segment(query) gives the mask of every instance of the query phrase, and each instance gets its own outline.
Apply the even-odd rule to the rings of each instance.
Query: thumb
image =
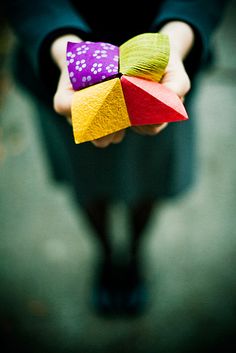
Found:
[[[74,92],[71,85],[67,72],[65,70],[61,72],[61,75],[58,84],[57,90],[54,96],[53,103],[54,110],[59,114],[67,117],[71,116],[71,110],[72,100]]]
[[[73,94],[73,92],[68,91],[60,89],[59,88],[54,96],[53,103],[53,105],[55,112],[61,115],[66,117],[70,117],[71,115],[71,109]]]
[[[188,75],[185,70],[184,66],[181,61],[176,67],[175,67],[168,71],[167,71],[162,80],[161,83],[166,87],[175,93],[182,99],[189,91],[191,87],[191,83]]]

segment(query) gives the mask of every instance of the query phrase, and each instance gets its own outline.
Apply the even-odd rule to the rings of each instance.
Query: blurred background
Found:
[[[235,352],[236,312],[236,140],[236,0],[230,1],[222,23],[214,36],[215,58],[212,66],[201,73],[195,103],[197,122],[198,162],[197,179],[193,188],[177,199],[165,202],[160,211],[156,211],[148,229],[143,256],[143,262],[151,296],[147,311],[138,318],[105,318],[96,314],[91,305],[91,292],[98,253],[92,230],[79,209],[75,208],[70,192],[66,185],[57,185],[52,182],[36,116],[35,108],[29,97],[15,84],[8,67],[8,59],[15,40],[2,20],[0,45],[0,244],[0,352],[44,353],[49,352],[118,353],[211,352],[215,350],[224,353]],[[125,240],[126,224],[125,211],[122,205],[114,205],[111,211],[111,235],[117,244]]]

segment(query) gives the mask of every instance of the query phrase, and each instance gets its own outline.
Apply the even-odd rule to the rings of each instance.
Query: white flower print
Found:
[[[76,65],[75,69],[79,71],[81,71],[87,66],[85,60],[86,59],[84,59],[76,61]]]
[[[101,43],[101,47],[102,45],[103,49],[108,50],[114,50],[115,48],[115,46],[109,43]]]
[[[75,54],[71,53],[73,52],[69,52],[67,53],[68,61],[67,59],[68,66],[69,64],[74,62]]]
[[[92,69],[91,67],[91,72],[94,74],[96,74],[102,71],[102,63],[94,63]]]
[[[99,59],[107,57],[107,51],[105,50],[95,50],[94,54],[92,55],[97,59]]]
[[[76,47],[77,55],[86,54],[89,49],[89,48],[90,47],[85,44],[83,44],[83,45],[77,48]]]
[[[112,73],[112,72],[116,73],[118,69],[117,66],[116,66],[113,64],[108,64],[110,65],[106,66],[106,69],[108,73]]]
[[[89,74],[88,76],[84,76],[82,77],[82,81],[83,83],[90,82],[92,78]]]

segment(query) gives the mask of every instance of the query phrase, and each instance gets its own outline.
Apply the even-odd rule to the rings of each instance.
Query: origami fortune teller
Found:
[[[181,101],[177,95],[159,83],[163,75],[169,60],[169,43],[168,36],[158,33],[146,33],[134,37],[118,47],[109,43],[88,41],[76,43],[68,42],[67,47],[67,62],[69,75],[74,91],[72,106],[72,122],[75,144],[94,140],[120,130],[133,126],[153,124],[160,124],[166,122],[175,122],[188,119],[186,111]]]

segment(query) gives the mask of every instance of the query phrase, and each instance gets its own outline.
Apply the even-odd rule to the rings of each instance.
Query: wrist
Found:
[[[72,34],[67,34],[65,35],[64,35],[55,39],[50,48],[50,52],[52,59],[54,62],[59,68],[61,71],[66,65],[66,53],[67,43],[68,41],[75,42],[81,42],[82,40],[81,38],[76,35]]]

